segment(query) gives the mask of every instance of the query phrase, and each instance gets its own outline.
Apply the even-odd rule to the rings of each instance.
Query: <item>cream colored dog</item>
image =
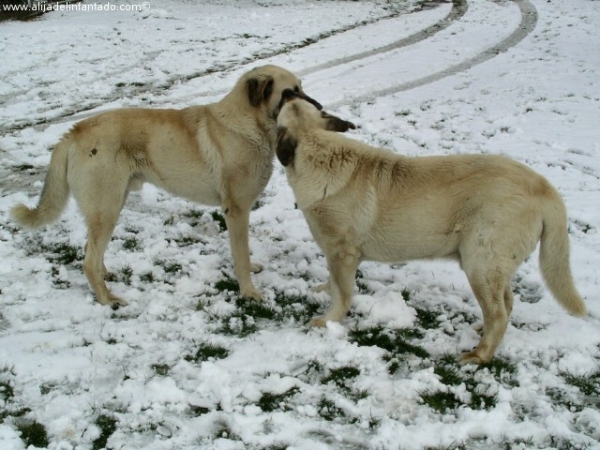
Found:
[[[551,292],[570,313],[581,316],[586,314],[586,307],[574,285],[570,268],[566,210],[560,195],[544,178],[522,164],[501,156],[470,155],[409,158],[350,139],[335,132],[354,128],[352,124],[322,112],[295,95],[285,92],[286,102],[278,117],[277,157],[284,166],[298,206],[303,212],[316,241],[326,255],[330,276],[327,287],[332,299],[332,308],[322,317],[313,319],[312,325],[322,326],[329,320],[338,321],[345,317],[350,307],[357,266],[363,260],[394,262],[427,258],[449,258],[457,260],[466,274],[483,313],[483,337],[475,349],[460,356],[462,362],[484,363],[492,358],[506,330],[513,303],[510,281],[517,267],[533,252],[539,240],[541,271]]]
[[[116,308],[127,303],[109,291],[104,281],[107,272],[103,262],[104,254],[129,191],[140,188],[143,182],[149,182],[173,194],[204,204],[222,207],[229,232],[235,272],[239,282],[242,296],[260,300],[260,295],[252,283],[250,272],[258,270],[250,261],[248,239],[249,213],[253,204],[266,185],[272,173],[276,136],[276,118],[280,108],[283,90],[294,92],[321,108],[318,103],[302,93],[300,79],[278,66],[263,66],[249,71],[240,78],[232,91],[219,102],[203,106],[193,106],[181,110],[125,109],[103,113],[77,123],[62,139],[54,150],[39,203],[34,210],[19,204],[12,209],[12,217],[24,227],[36,228],[56,220],[64,209],[71,191],[86,220],[88,233],[83,269],[99,302]]]

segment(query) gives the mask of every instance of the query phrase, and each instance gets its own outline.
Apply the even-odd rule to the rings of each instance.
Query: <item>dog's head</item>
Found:
[[[334,132],[345,132],[356,127],[352,122],[346,121],[319,109],[293,90],[283,90],[282,95],[281,102],[277,119],[277,127],[278,131],[276,147],[276,153],[279,160],[283,166],[287,166],[293,161],[298,143],[297,136],[303,132],[313,132],[317,130],[322,130]]]
[[[280,67],[272,65],[266,65],[251,70],[242,76],[241,82],[244,86],[249,104],[255,108],[262,108],[270,119],[275,120],[279,113],[280,108],[283,104],[283,92],[294,92],[301,98],[309,102],[317,108],[322,109],[321,104],[304,93],[302,88],[300,79],[292,73]]]

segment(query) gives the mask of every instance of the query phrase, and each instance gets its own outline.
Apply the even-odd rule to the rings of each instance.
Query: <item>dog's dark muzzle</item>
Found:
[[[286,89],[282,91],[282,95],[278,109],[280,111],[284,104],[291,100],[298,98],[302,99],[310,103],[314,106],[319,110],[323,110],[323,106],[317,101],[303,93],[304,92],[295,91],[291,89]]]

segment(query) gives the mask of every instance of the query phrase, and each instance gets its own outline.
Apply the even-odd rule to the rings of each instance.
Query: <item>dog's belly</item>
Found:
[[[165,190],[174,195],[202,204],[212,206],[220,206],[222,201],[221,195],[218,189],[219,183],[207,176],[204,170],[196,170],[191,166],[186,167],[180,167],[175,173],[151,173],[145,174],[145,181],[149,182]]]
[[[362,260],[367,260],[393,263],[419,259],[442,258],[451,258],[456,256],[459,242],[458,236],[454,234],[447,235],[439,234],[407,234],[399,233],[397,234],[390,234],[371,236],[364,240],[360,250],[362,255]]]

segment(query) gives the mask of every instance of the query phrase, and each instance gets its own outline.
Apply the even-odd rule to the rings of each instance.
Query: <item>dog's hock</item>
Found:
[[[294,160],[295,156],[296,148],[298,144],[297,140],[289,134],[287,128],[283,127],[278,128],[278,133],[276,145],[276,153],[277,157],[282,165],[286,167]]]

